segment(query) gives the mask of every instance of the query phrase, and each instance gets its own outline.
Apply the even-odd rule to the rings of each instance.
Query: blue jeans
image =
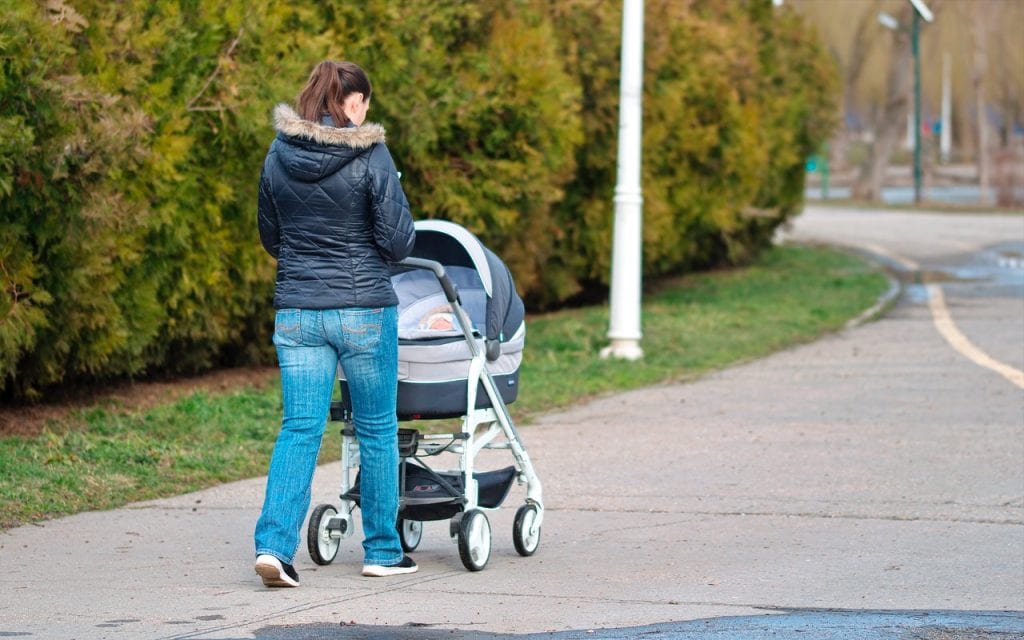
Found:
[[[282,424],[271,459],[263,508],[255,530],[256,553],[271,555],[291,565],[299,544],[299,531],[310,503],[311,483],[327,418],[339,362],[347,376],[353,410],[354,425],[360,448],[360,485],[365,564],[392,565],[402,561],[403,553],[396,528],[398,507],[397,398],[397,307],[315,310],[281,309],[276,314],[274,339],[280,367],[284,410]]]

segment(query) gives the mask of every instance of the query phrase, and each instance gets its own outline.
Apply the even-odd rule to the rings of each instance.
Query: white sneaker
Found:
[[[418,570],[418,566],[412,558],[406,555],[398,564],[386,566],[382,565],[364,565],[362,571],[362,576],[377,577],[385,577],[397,575],[414,573]]]
[[[265,586],[272,587],[299,587],[299,578],[297,572],[292,565],[284,563],[274,556],[264,554],[257,557],[255,567],[255,571],[262,579]]]

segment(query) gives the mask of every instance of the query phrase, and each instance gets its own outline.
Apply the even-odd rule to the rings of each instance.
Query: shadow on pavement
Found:
[[[498,638],[511,638],[516,640],[653,639],[752,640],[798,638],[810,640],[1005,640],[1024,638],[1024,611],[994,612],[970,611],[888,611],[811,609],[807,610],[782,610],[757,616],[727,617],[655,624],[629,628],[578,630],[523,634],[496,633],[442,628],[415,622],[400,626],[380,626],[320,623],[303,625],[265,627],[255,633],[257,640],[440,640],[492,640]]]

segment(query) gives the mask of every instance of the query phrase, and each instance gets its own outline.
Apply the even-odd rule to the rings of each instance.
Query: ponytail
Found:
[[[343,127],[349,125],[349,118],[344,114],[343,104],[346,98],[354,92],[362,93],[365,100],[369,100],[372,92],[371,84],[364,70],[354,63],[345,61],[337,62],[328,60],[320,63],[314,68],[305,87],[298,96],[297,109],[299,116],[304,120],[318,123],[324,114],[330,115],[336,127]]]

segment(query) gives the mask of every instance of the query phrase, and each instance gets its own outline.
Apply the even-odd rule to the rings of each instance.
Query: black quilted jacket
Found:
[[[398,300],[390,282],[388,263],[406,258],[412,250],[415,234],[408,203],[386,144],[383,127],[376,124],[342,128],[302,120],[291,107],[281,104],[274,111],[277,133],[265,160],[259,185],[258,224],[262,245],[277,261],[274,308],[312,309],[395,306]]]

